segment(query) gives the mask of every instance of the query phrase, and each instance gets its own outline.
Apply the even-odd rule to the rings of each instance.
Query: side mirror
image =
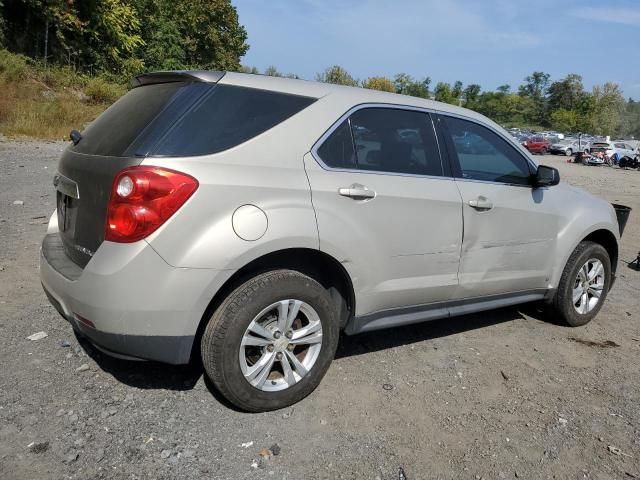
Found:
[[[534,180],[534,187],[553,186],[559,184],[560,178],[559,171],[555,168],[543,165],[539,165]]]

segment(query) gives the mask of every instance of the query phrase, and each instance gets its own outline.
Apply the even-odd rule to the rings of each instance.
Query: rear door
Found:
[[[443,116],[440,123],[443,127],[452,168],[463,202],[464,235],[459,275],[459,285],[455,298],[462,299],[489,295],[545,289],[548,284],[559,221],[551,190],[531,188],[531,178],[535,167],[501,135],[483,125],[467,119]]]
[[[428,112],[372,106],[358,109],[338,122],[305,157],[305,166],[310,182],[319,231],[320,249],[339,259],[351,275],[358,297],[356,315],[362,315],[389,308],[430,303],[449,299],[455,292],[462,234],[461,199],[454,182],[447,170],[443,168],[433,125]]]

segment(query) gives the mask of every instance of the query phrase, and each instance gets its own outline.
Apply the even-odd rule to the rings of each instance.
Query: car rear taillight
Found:
[[[138,166],[125,169],[118,173],[114,179],[107,209],[105,240],[122,243],[131,243],[147,237],[164,223],[188,200],[198,187],[197,179],[183,173],[163,168],[150,166]]]

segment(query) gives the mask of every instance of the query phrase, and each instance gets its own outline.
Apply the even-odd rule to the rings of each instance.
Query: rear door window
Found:
[[[443,171],[438,146],[430,116],[426,113],[401,109],[372,107],[356,111],[336,129],[317,150],[318,155],[327,166],[334,168],[354,168],[367,171],[437,176],[443,176]]]
[[[528,161],[517,150],[498,135],[485,127],[473,122],[452,117],[444,117],[451,142],[455,160],[459,169],[458,175],[466,179],[513,184],[530,185],[531,172]]]
[[[355,112],[350,118],[359,169],[398,173],[439,176],[443,173],[439,152],[432,123],[430,117],[427,113],[408,110],[385,108],[365,108]]]
[[[289,118],[314,102],[315,98],[229,85],[219,85],[203,82],[175,82],[142,86],[134,88],[98,117],[83,133],[83,139],[71,149],[79,153],[106,156],[191,156],[217,153],[238,145],[264,132]]]

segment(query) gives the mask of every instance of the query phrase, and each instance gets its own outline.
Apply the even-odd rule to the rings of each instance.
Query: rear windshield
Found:
[[[270,129],[313,103],[316,99],[306,97],[243,87],[196,82],[174,82],[134,88],[115,103],[87,127],[80,142],[71,148],[76,152],[104,156],[190,156],[216,153],[238,145]]]

